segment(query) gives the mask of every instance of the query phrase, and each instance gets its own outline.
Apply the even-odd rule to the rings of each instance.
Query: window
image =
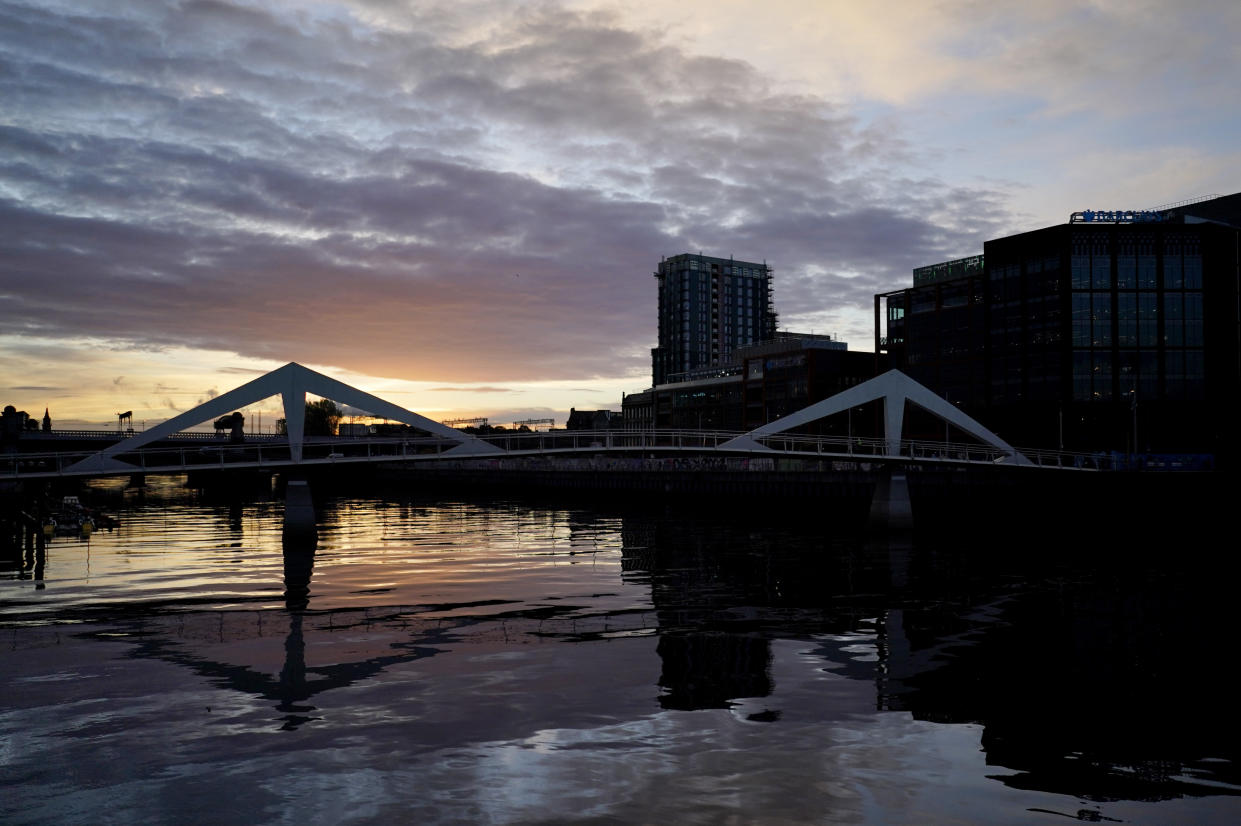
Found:
[[[1203,307],[1202,294],[1197,292],[1187,292],[1184,296],[1184,311],[1185,347],[1203,347]]]
[[[1112,335],[1111,328],[1112,318],[1111,295],[1106,292],[1095,292],[1091,294],[1092,344],[1096,347],[1110,347],[1112,342]]]
[[[1095,289],[1107,289],[1112,285],[1111,273],[1111,256],[1108,251],[1107,236],[1101,234],[1092,239],[1091,250],[1091,286]]]
[[[1203,270],[1200,239],[1196,237],[1186,237],[1183,243],[1183,267],[1184,285],[1186,289],[1202,289]]]
[[[1121,289],[1135,289],[1137,285],[1137,258],[1134,240],[1131,236],[1119,239],[1116,259],[1117,265],[1117,286]]]
[[[1110,353],[1103,351],[1094,351],[1092,362],[1092,396],[1094,400],[1106,401],[1112,399],[1112,362]]]
[[[1156,293],[1138,293],[1139,346],[1148,347],[1156,346],[1158,342],[1158,306]]]
[[[1157,265],[1155,251],[1155,237],[1148,233],[1135,236],[1137,275],[1137,285],[1139,289],[1148,290],[1157,289]]]
[[[1165,293],[1163,305],[1164,313],[1164,341],[1166,347],[1184,347],[1184,295],[1180,293]]]
[[[1073,347],[1090,347],[1090,293],[1073,293]]]
[[[1137,293],[1127,292],[1117,294],[1117,305],[1118,343],[1119,347],[1138,347],[1138,322]]]

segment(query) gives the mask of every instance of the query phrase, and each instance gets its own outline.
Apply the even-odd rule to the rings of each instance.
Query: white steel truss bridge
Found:
[[[749,467],[763,468],[778,459],[826,460],[891,466],[914,462],[947,465],[1090,471],[1110,469],[1107,455],[1049,451],[1019,451],[939,396],[894,370],[749,432],[672,430],[512,432],[479,437],[453,429],[293,362],[152,428],[98,450],[19,452],[0,455],[0,478],[21,479],[112,476],[226,470],[286,470],[291,468],[372,463],[451,463],[458,466],[519,465],[508,460],[634,457],[716,456],[745,461]],[[304,413],[307,392],[413,427],[418,435],[361,438],[305,436]],[[241,443],[205,439],[182,431],[275,395],[281,396],[287,423],[287,436],[249,436]],[[808,423],[880,399],[883,404],[884,435],[879,438],[845,438],[792,432]],[[906,405],[915,405],[972,438],[971,442],[918,441],[901,438]]]

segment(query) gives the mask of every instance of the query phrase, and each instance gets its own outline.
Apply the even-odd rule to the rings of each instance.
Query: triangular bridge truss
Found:
[[[503,453],[501,449],[473,436],[451,428],[296,363],[290,363],[180,414],[152,428],[85,458],[68,470],[135,471],[140,469],[114,458],[209,420],[276,395],[281,396],[285,417],[291,458],[294,463],[301,462],[304,440],[306,395],[309,393],[364,410],[372,415],[403,423],[457,443],[443,455],[483,455]]]
[[[884,435],[886,455],[899,457],[906,403],[911,403],[984,443],[1006,454],[1007,461],[1019,465],[1032,465],[1028,459],[994,433],[927,388],[897,370],[891,370],[879,376],[758,428],[721,445],[721,449],[768,450],[759,439],[778,434],[831,415],[880,399],[884,401]]]

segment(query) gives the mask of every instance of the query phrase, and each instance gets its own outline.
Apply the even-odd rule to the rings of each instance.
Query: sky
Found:
[[[647,388],[656,333],[656,267],[661,257],[691,251],[770,264],[781,329],[835,334],[856,350],[873,349],[873,294],[908,286],[915,266],[981,253],[985,240],[1055,224],[1081,209],[1139,209],[1241,189],[1241,5],[1231,0],[858,3],[804,0],[655,2],[436,0],[168,0],[0,0],[0,401],[39,416],[48,407],[57,427],[113,425],[122,410],[147,427],[292,360],[435,419],[487,416],[493,424],[551,416],[562,426],[570,407],[619,409],[622,394]],[[280,414],[275,399],[244,411],[269,423]]]

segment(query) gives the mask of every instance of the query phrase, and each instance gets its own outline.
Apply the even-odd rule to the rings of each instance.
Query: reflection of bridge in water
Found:
[[[1201,755],[1232,755],[1227,726],[1184,724],[1184,710],[1208,696],[1227,694],[1192,664],[1209,661],[1227,617],[1226,583],[1207,572],[1198,587],[1167,593],[1128,550],[1063,567],[1082,547],[1047,548],[1041,541],[1057,535],[1053,525],[995,555],[988,543],[845,542],[820,533],[814,520],[788,526],[706,512],[659,516],[644,511],[619,517],[591,512],[574,518],[582,534],[620,534],[605,546],[619,554],[623,580],[649,589],[650,600],[606,605],[582,600],[476,601],[446,604],[383,602],[363,608],[313,610],[314,545],[284,544],[285,611],[172,611],[145,604],[89,630],[95,640],[131,645],[132,657],[172,664],[239,694],[275,705],[282,729],[313,728],[342,705],[341,694],[418,661],[462,651],[467,643],[591,642],[650,636],[654,643],[627,647],[659,689],[632,699],[635,717],[663,710],[730,709],[748,722],[775,722],[787,715],[806,726],[806,697],[814,696],[815,725],[849,714],[896,711],[920,721],[975,725],[989,764],[1010,768],[991,778],[1010,786],[1073,796],[1083,788],[1106,789],[1109,799],[1149,800],[1234,794],[1235,777],[1228,759],[1203,764]],[[550,691],[533,724],[527,715],[498,715],[505,736],[517,738],[556,723],[558,694]],[[582,673],[605,672],[620,648],[580,646],[573,655]],[[1178,633],[1178,658],[1165,658],[1158,633],[1188,615],[1203,623],[1196,633]],[[350,639],[348,656],[326,657],[328,637]],[[245,656],[256,648],[277,654],[266,669]],[[328,507],[325,521],[339,527],[342,517]],[[1221,711],[1209,704],[1195,714],[1205,718]],[[1142,634],[1117,634],[1117,627],[1144,629]],[[452,674],[422,663],[426,674]],[[256,643],[230,650],[221,643]],[[1155,658],[1158,668],[1134,665]]]

